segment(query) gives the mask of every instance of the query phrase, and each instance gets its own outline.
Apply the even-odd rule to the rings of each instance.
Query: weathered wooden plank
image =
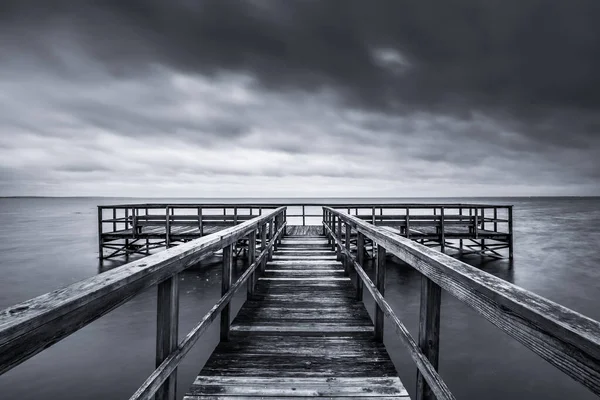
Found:
[[[216,378],[207,376],[203,376],[196,379],[188,395],[230,395],[234,396],[249,395],[272,397],[288,396],[295,397],[301,396],[314,397],[332,396],[337,397],[343,396],[360,397],[403,396],[409,395],[398,378],[385,378],[381,379],[371,378],[339,378],[335,379],[317,378],[297,378],[293,379],[277,378],[260,378],[244,377],[246,380],[223,377]]]

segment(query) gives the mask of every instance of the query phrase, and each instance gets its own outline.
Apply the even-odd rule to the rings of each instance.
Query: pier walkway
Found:
[[[245,397],[252,398],[311,397],[361,397],[395,399],[409,399],[384,345],[375,338],[373,324],[363,304],[356,296],[356,291],[335,253],[324,236],[286,236],[266,266],[264,273],[258,280],[256,287],[233,321],[228,334],[217,347],[186,395],[185,400],[198,400],[216,396],[223,399]]]
[[[286,206],[262,209],[244,216],[220,214],[218,232],[172,243],[169,234],[172,213],[168,209],[161,219],[146,212],[146,221],[156,218],[167,224],[166,249],[0,311],[0,375],[13,368],[148,289],[157,286],[156,367],[129,400],[176,400],[177,368],[213,321],[220,320],[220,342],[193,382],[185,382],[187,399],[319,397],[332,398],[409,398],[400,378],[415,371],[396,371],[383,344],[384,320],[406,350],[417,370],[415,400],[451,400],[456,399],[438,372],[440,353],[440,320],[442,291],[464,303],[496,327],[596,395],[600,395],[600,323],[578,313],[445,254],[447,224],[462,226],[484,247],[478,250],[496,252],[500,246],[512,246],[512,222],[511,207],[504,216],[495,206],[434,205],[406,207],[401,215],[394,211],[385,213],[386,206],[368,207],[370,214],[322,205],[317,226],[289,225]],[[221,258],[221,297],[185,337],[179,341],[179,283],[185,270],[218,253]],[[386,258],[392,255],[421,273],[421,285],[418,332],[414,338],[385,298]],[[103,225],[140,226],[139,212],[128,210],[124,216],[114,215],[107,221],[99,211],[101,259]],[[426,240],[412,238],[413,228],[417,226],[435,226],[440,251],[428,246]],[[509,240],[492,246],[478,234],[489,229]],[[231,299],[242,290],[248,298],[236,316],[232,315]],[[376,303],[371,319],[362,300],[366,292]],[[233,259],[237,265],[244,264],[243,273],[233,282]],[[410,217],[420,207],[429,207],[430,211],[415,218]],[[198,209],[195,223],[204,223],[203,212]],[[129,254],[131,242],[119,250]],[[492,207],[492,216],[480,209]]]

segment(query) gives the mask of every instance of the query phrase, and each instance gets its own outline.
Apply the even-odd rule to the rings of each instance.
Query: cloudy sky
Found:
[[[600,0],[554,0],[276,1],[174,0],[54,1],[2,0],[0,7],[0,195],[218,196],[389,196],[600,195]]]

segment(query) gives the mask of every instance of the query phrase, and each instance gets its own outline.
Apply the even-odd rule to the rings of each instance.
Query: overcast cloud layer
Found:
[[[207,196],[387,196],[600,195],[600,1],[591,0],[310,1],[174,1],[48,1],[0,1],[0,195]]]

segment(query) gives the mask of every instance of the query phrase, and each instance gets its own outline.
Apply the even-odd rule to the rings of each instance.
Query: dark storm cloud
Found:
[[[591,114],[600,107],[600,5],[596,0],[500,1],[459,0],[449,1],[284,1],[107,1],[101,2],[73,1],[34,2],[22,1],[4,2],[1,10],[3,31],[17,31],[22,37],[13,37],[15,48],[26,42],[42,50],[53,40],[74,40],[112,74],[138,74],[154,62],[178,69],[209,74],[224,70],[244,71],[257,76],[265,87],[280,89],[291,88],[310,90],[328,85],[342,92],[349,100],[362,106],[392,108],[397,112],[425,108],[467,116],[472,109],[509,114],[525,124],[538,124],[551,114],[560,124],[561,112],[577,110],[591,113],[570,121],[577,135],[597,132],[599,121]],[[375,55],[378,48],[398,52],[407,64],[399,75],[390,67]],[[560,143],[563,133],[539,127],[531,132]]]
[[[0,1],[0,115],[1,131],[25,132],[28,136],[14,142],[0,140],[0,150],[13,145],[29,161],[42,159],[62,174],[127,169],[139,171],[156,162],[157,170],[186,174],[201,170],[204,174],[350,177],[364,179],[376,173],[391,179],[412,174],[415,179],[462,182],[460,177],[473,166],[481,180],[509,183],[526,170],[530,180],[559,186],[563,183],[598,184],[600,143],[600,5],[597,0],[521,0],[377,1],[325,0],[238,1],[218,0],[46,1]],[[183,142],[189,145],[171,149],[187,150],[238,147],[257,152],[265,165],[228,164],[205,153],[203,165],[191,155],[184,167],[176,156],[171,164],[158,155],[159,162],[140,154],[143,141],[155,146]],[[62,161],[39,155],[37,149],[49,145],[51,136]],[[91,139],[101,132],[112,146],[130,146],[130,154],[118,154],[114,148]],[[60,148],[67,143],[95,160],[81,160]],[[272,152],[284,153],[274,162],[266,162]],[[25,168],[17,157],[11,159],[13,168]],[[315,156],[331,156],[330,164],[322,163]],[[505,176],[491,176],[502,169]]]

